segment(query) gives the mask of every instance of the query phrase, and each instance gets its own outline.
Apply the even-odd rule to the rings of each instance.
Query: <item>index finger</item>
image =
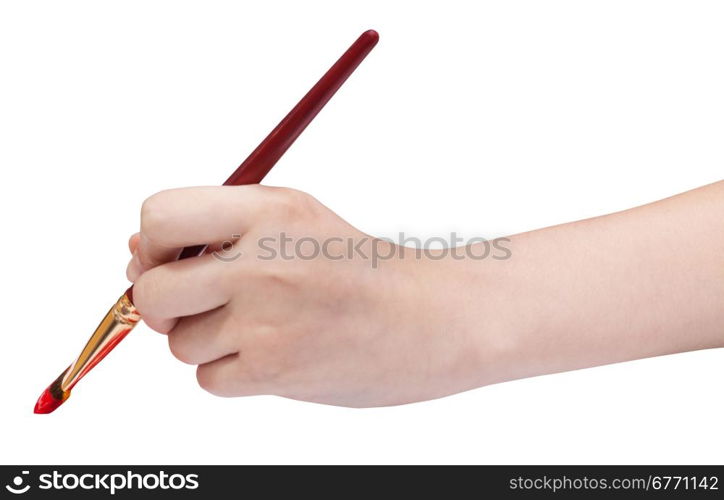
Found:
[[[160,192],[150,197],[144,202],[141,215],[141,230],[138,244],[127,273],[132,282],[145,271],[164,263],[177,259],[182,247],[197,245],[213,244],[241,237],[279,197],[277,188],[272,188],[255,185],[239,186],[198,187],[175,189]]]

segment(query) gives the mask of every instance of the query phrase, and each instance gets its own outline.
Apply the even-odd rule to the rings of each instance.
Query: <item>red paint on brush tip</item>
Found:
[[[70,395],[70,388],[64,391],[61,387],[62,380],[68,370],[66,370],[46,388],[37,401],[34,410],[34,414],[47,414],[53,412],[67,400]]]
[[[56,410],[68,397],[70,393],[64,393],[60,399],[56,398],[51,390],[52,385],[45,390],[37,401],[34,410],[34,414],[49,414]]]

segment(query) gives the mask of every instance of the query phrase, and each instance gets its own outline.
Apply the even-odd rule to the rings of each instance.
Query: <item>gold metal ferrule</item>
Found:
[[[60,386],[61,391],[68,391],[123,338],[131,331],[141,318],[139,313],[128,297],[124,293],[108,312],[102,320],[78,357],[63,374]]]

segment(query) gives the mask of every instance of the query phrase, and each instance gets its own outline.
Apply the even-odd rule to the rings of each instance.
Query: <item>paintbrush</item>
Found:
[[[259,183],[378,42],[378,34],[370,29],[362,34],[235,171],[223,185],[238,185]],[[110,309],[92,335],[78,357],[41,395],[34,408],[35,413],[51,413],[70,397],[71,389],[118,344],[142,318],[133,303],[133,287],[131,286]],[[202,255],[206,248],[204,244],[181,249],[178,259],[182,259]]]

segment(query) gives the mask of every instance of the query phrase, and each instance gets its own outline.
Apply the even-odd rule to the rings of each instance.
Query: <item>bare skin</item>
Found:
[[[171,352],[183,362],[198,365],[197,378],[202,388],[221,397],[272,394],[300,400],[354,407],[392,405],[431,399],[501,381],[622,361],[724,345],[724,181],[624,212],[515,235],[507,244],[512,256],[506,260],[416,256],[361,233],[307,194],[288,189],[257,186],[188,188],[160,192],[143,204],[140,231],[129,240],[133,256],[126,274],[135,283],[134,299],[149,327],[167,335]],[[281,232],[296,242],[305,237],[327,245],[325,257],[281,259]],[[175,262],[179,247],[211,242],[210,250],[202,257]],[[392,257],[379,261],[376,269],[368,259],[346,253],[348,241],[362,242],[360,249],[369,256],[374,249]],[[313,245],[308,239],[302,253],[309,256]]]

